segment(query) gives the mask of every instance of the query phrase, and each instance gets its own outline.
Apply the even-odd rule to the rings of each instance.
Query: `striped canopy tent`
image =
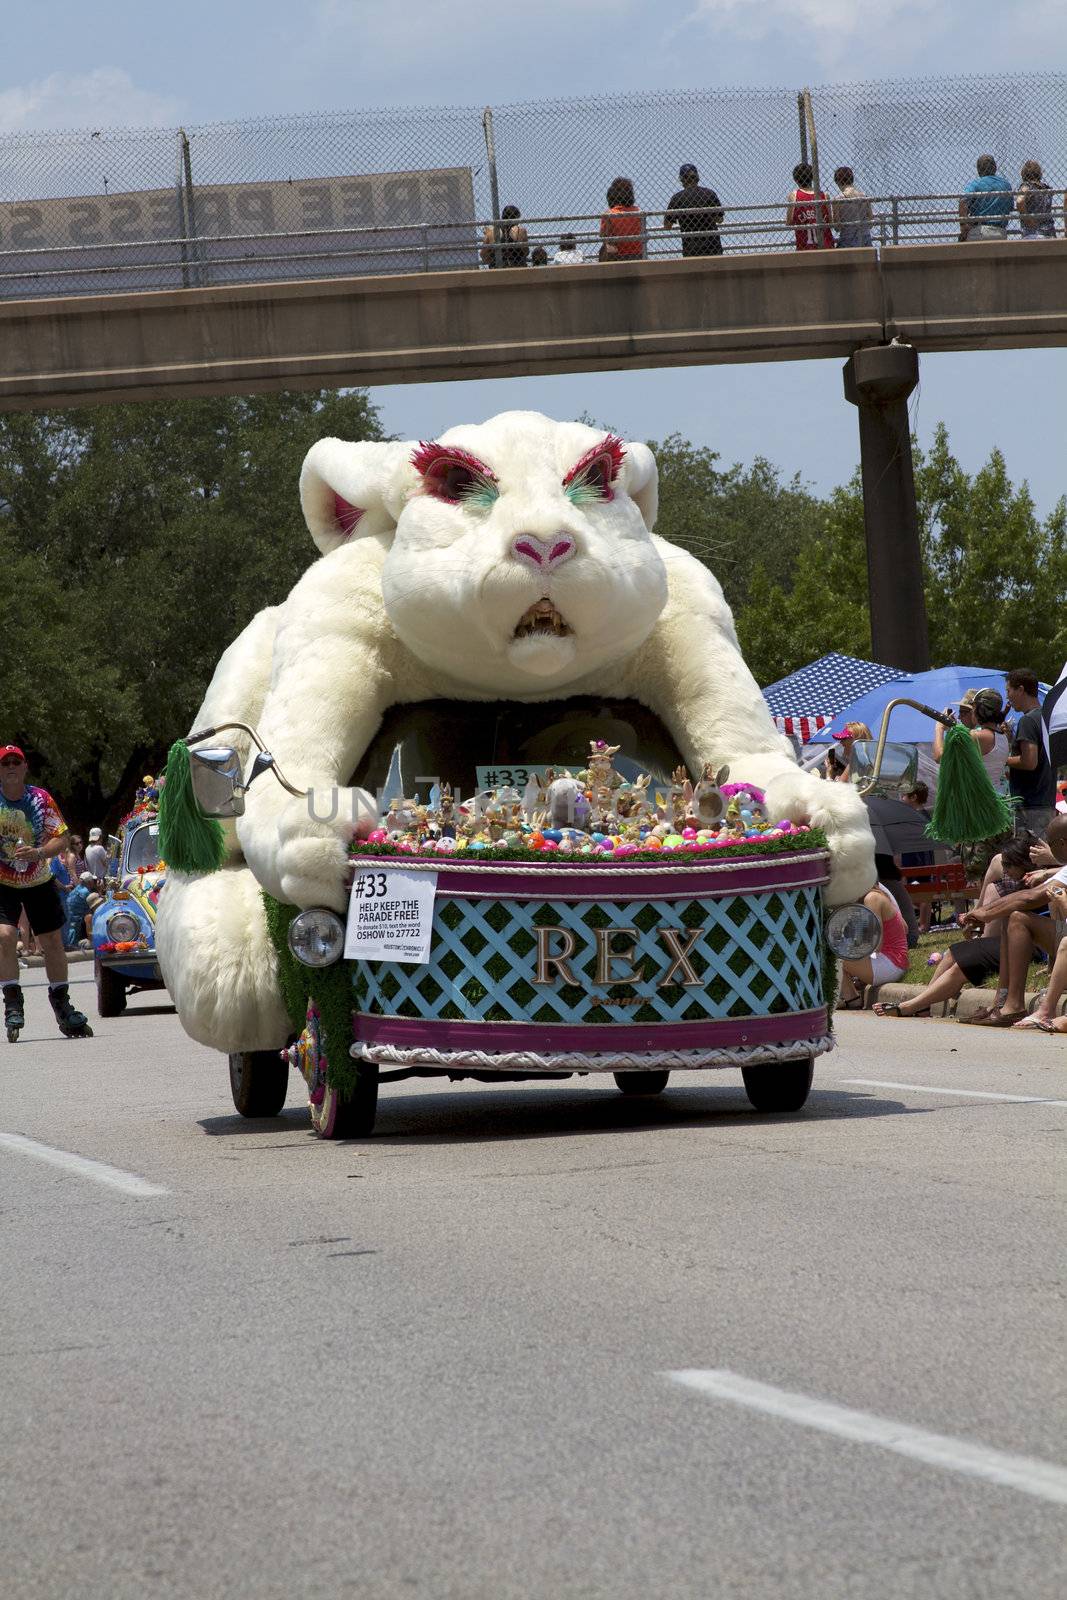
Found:
[[[776,725],[780,731],[806,745],[834,720],[842,710],[868,691],[909,675],[897,669],[833,652],[764,688],[763,693]]]

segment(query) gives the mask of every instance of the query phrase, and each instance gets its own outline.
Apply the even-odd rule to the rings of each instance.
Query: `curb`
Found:
[[[915,1020],[946,1020],[969,1021],[978,1011],[991,1002],[994,990],[966,986],[954,1000],[937,1003],[931,1007],[930,1016]],[[865,988],[861,1010],[870,1010],[877,999],[899,1004],[915,998],[923,992],[924,985],[905,983],[888,983],[880,987],[871,985]],[[1032,1012],[1044,994],[1044,989],[1026,990],[1025,1007],[1027,1013]],[[1064,994],[1056,1008],[1058,1014],[1067,1015],[1067,994]]]

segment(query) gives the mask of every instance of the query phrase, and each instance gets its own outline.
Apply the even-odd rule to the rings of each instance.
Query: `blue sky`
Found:
[[[7,8],[0,86],[0,132],[60,127],[172,126],[287,113],[391,105],[476,105],[641,90],[839,83],[894,76],[1067,69],[1067,7],[1053,0],[731,0],[406,0],[304,0],[184,0],[180,6],[132,0],[49,0],[46,5]],[[391,432],[421,437],[516,404],[570,417],[584,411],[634,436],[659,437],[677,431],[745,463],[759,452],[823,490],[848,477],[858,457],[855,414],[843,400],[839,362],[809,362],[379,388],[373,392]],[[1067,352],[1056,350],[925,357],[913,414],[921,440],[943,419],[962,462],[973,470],[999,443],[1014,478],[1028,478],[1041,512],[1067,490],[1062,444],[1067,413]],[[1067,183],[1067,125],[1061,171],[1046,171],[1055,186]]]

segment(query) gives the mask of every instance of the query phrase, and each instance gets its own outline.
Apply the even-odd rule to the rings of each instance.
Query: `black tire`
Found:
[[[615,1073],[614,1077],[618,1088],[625,1096],[649,1096],[661,1093],[668,1084],[670,1072],[666,1070],[639,1070]]]
[[[102,1018],[116,1017],[124,1013],[127,1005],[127,993],[125,980],[111,968],[98,963],[95,971],[98,1015]]]
[[[235,1108],[242,1116],[250,1118],[266,1118],[278,1116],[287,1097],[289,1067],[278,1051],[233,1052],[229,1056],[229,1071],[231,1092]]]
[[[741,1068],[747,1097],[757,1112],[785,1114],[799,1111],[807,1100],[813,1081],[814,1058],[807,1057]]]

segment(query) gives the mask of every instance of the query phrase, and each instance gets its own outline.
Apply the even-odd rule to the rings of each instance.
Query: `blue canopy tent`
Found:
[[[946,706],[957,704],[967,690],[987,687],[994,689],[1004,697],[1004,670],[954,665],[915,674],[904,675],[874,687],[838,710],[831,724],[811,734],[810,743],[827,744],[834,742],[834,733],[849,721],[865,722],[874,737],[878,736],[886,706],[895,698],[906,696],[939,711]],[[927,745],[932,742],[934,725],[930,718],[905,706],[893,711],[888,735],[891,741]],[[1048,693],[1048,685],[1040,684],[1039,699]]]

